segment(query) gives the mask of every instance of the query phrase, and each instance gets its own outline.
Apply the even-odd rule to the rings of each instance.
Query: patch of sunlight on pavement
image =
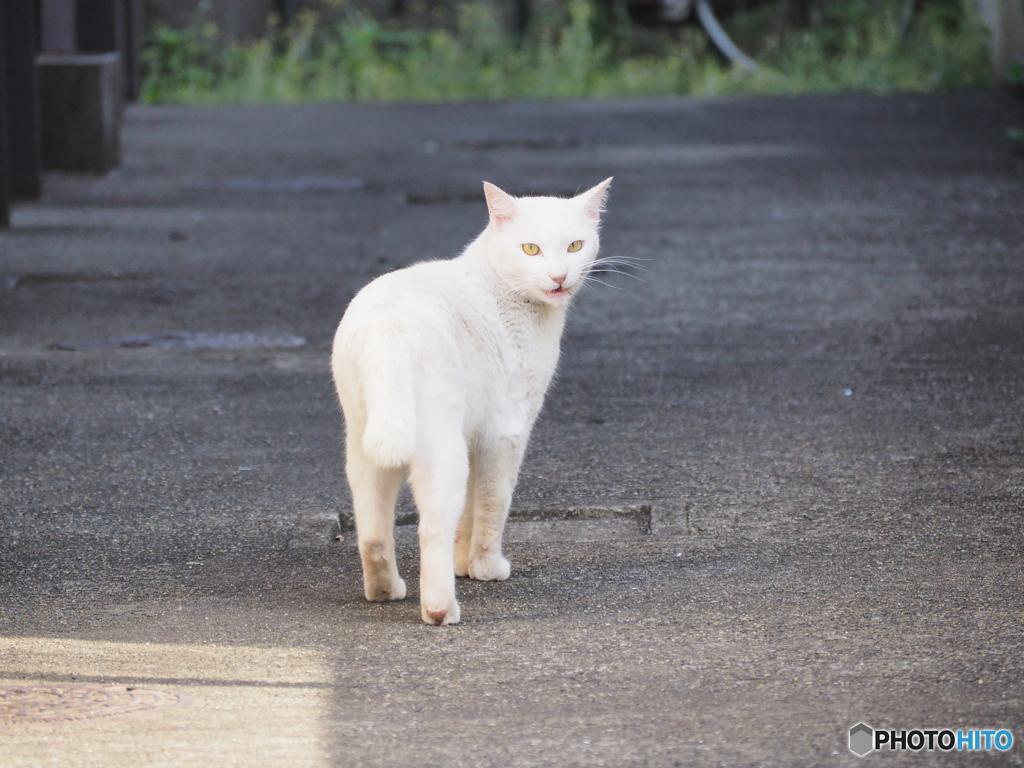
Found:
[[[125,643],[68,639],[0,637],[0,751],[4,768],[47,765],[94,767],[122,764],[171,767],[192,764],[207,766],[327,766],[325,722],[332,678],[323,655],[307,649]],[[128,699],[142,703],[134,710]],[[98,706],[96,696],[106,700]]]

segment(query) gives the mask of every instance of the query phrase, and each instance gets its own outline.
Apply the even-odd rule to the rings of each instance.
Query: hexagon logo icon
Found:
[[[873,728],[862,722],[855,725],[849,729],[849,750],[859,757],[864,757],[873,750]]]

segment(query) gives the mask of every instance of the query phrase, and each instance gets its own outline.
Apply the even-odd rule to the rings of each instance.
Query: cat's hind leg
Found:
[[[352,492],[359,549],[362,563],[366,599],[372,601],[402,600],[406,595],[406,585],[397,570],[394,536],[394,510],[403,476],[402,468],[379,468],[366,458],[357,442],[350,439],[347,444],[347,474]]]
[[[502,553],[503,533],[525,446],[521,441],[508,438],[503,438],[493,445],[478,449],[474,459],[474,508],[473,531],[470,549],[468,571],[471,578],[484,581],[503,581],[510,577],[511,563]]]
[[[421,420],[422,428],[416,453],[410,466],[410,480],[420,517],[419,528],[421,571],[420,586],[421,614],[425,624],[457,624],[460,619],[460,608],[455,595],[455,573],[454,564],[456,527],[465,506],[469,467],[467,447],[460,429],[461,420],[443,412],[426,416]]]
[[[469,573],[469,564],[474,518],[475,498],[473,476],[474,472],[471,459],[469,476],[463,510],[457,526],[454,545],[455,549],[454,560],[456,577],[467,577]]]

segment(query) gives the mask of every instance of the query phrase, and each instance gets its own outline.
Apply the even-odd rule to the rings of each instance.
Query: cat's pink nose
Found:
[[[567,278],[567,274],[564,274],[560,276],[551,276],[551,279],[554,280],[559,287],[562,287],[564,283]]]

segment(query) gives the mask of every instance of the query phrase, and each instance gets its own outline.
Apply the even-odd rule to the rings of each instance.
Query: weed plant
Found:
[[[482,0],[457,4],[455,19],[417,27],[387,26],[354,10],[333,19],[307,10],[285,29],[272,21],[266,38],[245,42],[224,42],[215,24],[199,19],[188,30],[154,27],[143,55],[145,70],[142,98],[147,103],[180,102],[190,103],[336,101],[438,101],[479,99],[612,97],[683,94],[804,93],[854,90],[874,92],[946,90],[984,85],[992,81],[985,34],[967,0],[933,0],[906,26],[903,0],[832,0],[817,4],[810,28],[796,31],[785,24],[785,2],[768,3],[734,14],[725,24],[732,35],[761,65],[755,73],[729,68],[717,57],[698,26],[685,26],[639,40],[613,4],[575,0],[563,5],[549,4],[521,38],[505,32],[495,4]]]

